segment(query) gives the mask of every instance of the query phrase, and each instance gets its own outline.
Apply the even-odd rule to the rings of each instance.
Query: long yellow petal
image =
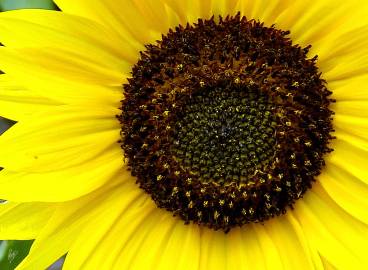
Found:
[[[319,46],[319,62],[323,71],[328,71],[337,66],[340,61],[344,58],[350,55],[358,55],[366,50],[367,46],[367,34],[368,26],[367,24],[349,30],[332,38],[330,42],[325,42],[324,47]],[[354,8],[358,11],[359,9]]]
[[[306,194],[303,199],[298,201],[293,212],[297,217],[303,228],[309,242],[318,249],[319,253],[339,269],[364,269],[368,264],[367,257],[365,253],[366,240],[368,236],[368,227],[343,211],[340,207],[330,199],[318,182],[313,187],[313,189]]]
[[[331,147],[336,150],[326,156],[326,164],[333,164],[349,172],[363,182],[368,184],[368,173],[367,169],[368,152],[360,148],[354,147],[351,143],[344,141],[340,139],[336,139],[332,141]]]
[[[162,215],[148,196],[144,194],[135,204],[135,206],[122,216],[110,229],[98,246],[94,250],[93,255],[83,262],[81,269],[95,269],[97,264],[101,270],[122,269],[129,269],[131,263],[135,260],[135,256],[144,256],[144,254],[137,253],[143,242],[150,232],[149,227],[155,228]],[[116,236],[119,235],[119,241],[116,241]]]
[[[336,114],[356,116],[357,117],[366,117],[368,123],[368,100],[354,100],[352,101],[348,100],[350,101],[337,101],[336,103],[332,104],[331,108]],[[367,93],[368,91],[368,85],[366,85],[367,89]]]
[[[346,115],[342,115],[338,114],[334,116],[333,124],[336,127],[347,133],[360,137],[364,139],[368,139],[368,123],[367,118],[358,117]]]
[[[344,80],[354,77],[367,74],[368,66],[367,50],[368,44],[368,25],[364,25],[339,36],[329,42],[326,41],[326,45],[324,51],[321,50],[317,52],[320,56],[319,65],[325,79],[329,82]],[[364,87],[366,91],[367,84],[358,86],[359,87]],[[352,89],[353,85],[347,85]]]
[[[70,52],[72,52],[76,55],[99,63],[103,66],[107,66],[115,70],[119,70],[124,66],[124,62],[135,63],[138,53],[137,48],[133,48],[118,36],[114,32],[113,28],[107,28],[95,21],[61,12],[46,10],[31,10],[17,10],[0,13],[0,42],[6,46],[14,48],[31,47],[38,47],[60,49]]]
[[[333,135],[337,137],[337,139],[347,142],[357,148],[368,152],[368,101],[364,100],[344,100],[342,101],[337,101],[336,103],[332,104],[331,109],[336,113],[333,122],[335,131]]]
[[[241,228],[230,231],[229,234],[225,234],[221,231],[219,232],[215,232],[208,229],[204,229],[201,239],[201,260],[200,269],[213,269],[217,270],[224,269],[270,269],[284,269],[282,259],[275,242],[272,238],[271,234],[267,233],[263,225],[257,225],[246,225]]]
[[[250,253],[257,254],[257,249],[259,250],[258,246],[252,246],[243,239],[243,232],[250,230],[250,226],[244,226],[241,228],[235,228],[231,230],[226,238],[226,244],[227,248],[226,250],[226,254],[228,258],[227,263],[227,269],[260,269],[264,265],[260,262],[252,265],[250,258]]]
[[[262,250],[264,254],[263,256],[265,265],[267,267],[264,269],[284,269],[281,256],[275,243],[267,232],[264,226],[259,226],[259,224],[253,224],[256,233],[255,236],[257,238]]]
[[[81,0],[77,2],[70,0],[57,0],[56,2],[63,12],[82,16],[98,22],[113,30],[125,42],[141,50],[143,44],[153,42],[161,37],[162,30],[157,32],[157,28],[165,24],[165,16],[157,18],[153,21],[149,20],[152,16],[147,16],[147,13],[142,12],[142,5],[148,4],[157,9],[156,14],[166,14],[163,12],[165,8],[161,1],[154,1],[155,5],[146,0],[141,1],[119,0],[121,1],[107,0],[102,2],[98,0]]]
[[[196,22],[200,18],[207,19],[214,15],[216,20],[219,15],[223,17],[230,15],[234,15],[238,12],[240,12],[242,16],[245,16],[249,19],[259,19],[263,21],[268,25],[274,24],[276,18],[284,11],[291,2],[290,0],[280,1],[251,1],[235,0],[231,1],[221,0],[217,1],[213,0],[206,0],[202,1],[188,0],[181,1],[169,0],[163,0],[167,4],[173,9],[180,19],[180,23],[183,24]]]
[[[323,262],[324,270],[339,270],[329,262],[323,257],[321,257]]]
[[[33,93],[29,91],[18,82],[12,79],[6,74],[0,74],[0,116],[10,119],[15,120],[19,120],[29,116],[30,115],[39,110],[42,110],[59,104],[55,102],[40,96],[38,96]]]
[[[119,133],[120,127],[115,115],[119,113],[119,110],[114,108],[95,108],[89,111],[86,107],[68,106],[57,106],[51,110],[47,110],[43,112],[37,113],[28,118],[17,123],[0,137],[0,166],[12,171],[34,172],[38,173],[66,169],[86,162],[90,162],[103,152],[112,147],[119,147],[118,141],[120,137]]]
[[[337,80],[342,80],[357,76],[363,75],[367,74],[368,70],[368,58],[367,54],[368,50],[366,49],[362,49],[360,50],[354,50],[349,54],[343,57],[334,57],[331,69],[324,72],[325,65],[321,65],[321,70],[323,73],[323,77],[329,82]]]
[[[340,0],[334,1],[330,1],[295,1],[294,5],[283,14],[279,21],[280,24],[283,25],[283,20],[288,20],[287,16],[293,14],[293,20],[289,20],[289,25],[285,25],[285,29],[290,30],[294,43],[305,45],[311,44],[313,45],[320,40],[333,33],[334,30],[344,23],[349,15],[346,11],[348,10],[354,11],[355,6],[350,2]],[[322,17],[321,14],[325,14]]]
[[[133,203],[137,196],[140,190],[135,187],[134,183],[127,182],[124,184],[107,186],[88,195],[72,201],[59,204],[54,213],[33,244],[29,254],[21,264],[17,268],[17,270],[24,269],[46,269],[52,263],[67,252],[78,239],[78,236],[83,232],[83,228],[99,222],[102,226],[106,226],[103,222],[112,222],[108,219],[114,216],[121,213],[126,209],[134,211],[140,206]],[[81,261],[84,258],[80,257]]]
[[[277,242],[272,234],[265,228],[263,224],[250,224],[242,227],[233,229],[226,235],[209,231],[207,235],[213,238],[212,243],[214,244],[205,244],[206,240],[207,239],[203,238],[203,245],[208,248],[210,253],[207,252],[208,255],[213,255],[217,254],[217,259],[212,256],[207,258],[207,264],[220,265],[217,269],[253,269],[261,270],[268,269],[283,269],[283,261],[282,254],[278,251]],[[224,255],[220,255],[220,252],[224,252]],[[216,249],[212,246],[216,244]],[[221,265],[225,265],[225,267],[221,268]]]
[[[145,235],[144,240],[140,243],[138,248],[132,250],[137,250],[133,257],[124,257],[124,249],[121,254],[120,258],[116,262],[113,269],[161,269],[156,267],[164,250],[167,248],[167,244],[175,227],[179,221],[170,214],[161,209],[156,209],[157,212],[161,212],[159,216],[154,219],[154,223],[149,226],[145,223],[141,225],[140,229],[137,230],[132,238],[132,241],[136,241],[135,236],[139,239],[141,235]],[[175,263],[173,258],[167,257],[164,259],[172,261],[172,269],[177,269],[173,266]],[[122,263],[122,259],[125,259],[131,262],[128,264]],[[136,246],[136,242],[132,246]]]
[[[4,72],[8,74],[15,80],[21,82],[29,90],[39,95],[61,103],[80,104],[102,104],[118,106],[119,102],[122,98],[122,89],[120,85],[125,78],[122,72],[120,80],[116,70],[111,70],[116,75],[106,74],[107,69],[101,70],[98,63],[92,63],[87,59],[83,59],[72,53],[51,48],[25,48],[15,49],[0,47],[0,56],[1,60],[0,67]]]
[[[54,210],[55,206],[51,204],[47,203],[22,203],[8,202],[4,202],[0,204],[0,238],[3,239],[16,240],[35,239],[39,233],[48,221]]]
[[[65,169],[42,173],[17,172],[11,171],[5,169],[0,172],[0,197],[8,200],[21,202],[38,201],[46,201],[50,202],[63,201],[74,199],[91,192],[112,180],[118,175],[122,175],[123,159],[120,147],[115,147],[107,150],[93,160]],[[121,181],[125,181],[131,177],[129,172],[123,169],[124,173],[121,177]]]
[[[368,9],[368,5],[364,2],[357,0],[347,1],[341,0],[311,1],[298,0],[290,2],[280,15],[270,24],[275,23],[277,27],[286,30],[290,30],[293,42],[302,46],[312,45],[311,56],[317,54],[322,56],[325,52],[328,53],[328,46],[334,47],[336,37],[364,25],[364,15]]]
[[[228,16],[229,15],[234,15],[238,12],[237,8],[236,8],[239,1],[240,0],[229,1],[223,0],[219,1],[210,0],[206,1],[200,1],[203,2],[202,7],[202,11],[207,10],[208,12],[205,17],[207,18],[213,15],[217,16],[220,15],[224,17]],[[210,10],[204,5],[207,1],[207,6],[211,5],[210,6]]]
[[[165,34],[168,32],[168,29],[178,25],[178,21],[173,11],[168,8],[163,1],[149,0],[133,0],[132,6],[129,6],[137,13],[137,17],[142,16],[142,20],[140,22],[144,19],[144,23],[150,27],[150,29],[156,31],[158,36],[160,34],[158,33]],[[139,24],[131,26],[132,35]],[[137,31],[141,31],[140,29]]]
[[[174,226],[174,229],[170,233],[169,239],[165,245],[163,249],[160,250],[160,254],[157,259],[158,259],[155,269],[160,270],[169,270],[173,269],[180,270],[185,270],[189,269],[194,270],[199,270],[199,264],[200,252],[199,248],[200,244],[200,230],[198,225],[194,224],[185,225],[182,220],[178,220]],[[167,214],[172,218],[172,215]]]
[[[285,217],[293,228],[296,234],[297,234],[301,244],[306,254],[308,254],[310,260],[312,260],[314,268],[312,269],[319,270],[325,270],[324,268],[323,261],[315,246],[311,244],[305,233],[302,226],[295,216],[296,215],[292,212],[288,212]]]
[[[110,244],[110,248],[105,251],[113,250],[118,242],[109,242],[108,236],[121,220],[128,222],[127,218],[132,217],[131,213],[145,210],[144,206],[142,206],[142,201],[145,200],[145,194],[133,183],[127,183],[122,187],[117,187],[117,191],[110,191],[115,194],[108,203],[103,201],[101,206],[95,206],[98,208],[106,206],[106,209],[99,209],[100,213],[87,222],[82,230],[69,249],[67,258],[62,269],[88,269],[87,265],[89,265],[88,261],[95,257],[104,258],[106,254],[101,254],[96,250],[100,245],[104,245],[105,243]],[[101,263],[98,263],[100,270]],[[145,216],[141,213],[142,216]]]
[[[263,247],[260,242],[258,238],[255,230],[255,226],[249,225],[247,225],[243,227],[245,228],[241,228],[242,244],[243,250],[243,254],[245,254],[246,264],[251,267],[255,269],[260,270],[267,269],[267,263],[265,257],[267,254],[263,249]]]
[[[267,233],[277,248],[280,257],[282,261],[283,267],[285,269],[314,269],[314,264],[309,249],[305,242],[304,236],[301,236],[300,232],[295,231],[295,230],[289,219],[285,216],[279,216],[281,217],[274,218],[264,223],[264,227]]]
[[[333,134],[338,138],[344,141],[347,141],[354,146],[354,147],[359,148],[365,151],[368,151],[368,138],[366,138],[350,133],[342,128],[340,127],[334,127],[335,131]]]
[[[347,171],[340,168],[340,167],[329,164],[324,170],[322,174],[319,176],[320,182],[323,187],[333,200],[342,208],[348,213],[368,225],[368,215],[367,211],[368,207],[368,200],[367,196],[368,192],[368,186],[355,177]]]
[[[163,0],[177,15],[179,19],[179,24],[185,25],[188,23],[195,23],[200,18],[204,19],[208,19],[214,15],[216,17],[220,15],[225,17],[229,15],[234,15],[237,11],[236,7],[239,1],[238,0],[228,1],[222,0],[218,1],[208,0],[201,1],[189,0],[180,1],[170,0]],[[170,26],[173,27],[174,25]]]
[[[272,1],[274,0],[250,1],[245,0],[241,0],[237,2],[235,10],[240,12],[242,16],[244,16],[248,19],[252,19],[259,20],[265,23],[266,26],[270,26],[278,22],[278,18],[296,1],[285,0],[279,1],[281,0]],[[283,30],[289,30],[288,28]]]
[[[200,253],[200,264],[199,269],[211,269],[215,270],[226,269],[228,259],[227,254],[227,250],[226,235],[221,231],[213,231],[206,228],[203,228],[201,236]]]
[[[164,3],[170,7],[170,9],[174,11],[177,15],[179,19],[179,23],[183,25],[185,25],[189,22],[190,23],[196,22],[198,18],[203,17],[200,15],[206,15],[211,16],[210,12],[207,11],[210,7],[209,2],[211,1],[196,1],[186,0],[182,1],[168,0],[163,0]],[[203,9],[203,6],[205,6],[205,9]],[[205,17],[208,18],[207,16]]]
[[[368,75],[361,75],[363,76],[358,76],[342,80],[334,81],[328,83],[328,88],[333,92],[333,96],[338,102],[351,101],[368,101]]]

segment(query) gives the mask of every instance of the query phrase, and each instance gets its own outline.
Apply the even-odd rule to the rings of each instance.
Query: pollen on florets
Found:
[[[287,36],[289,33],[237,15],[223,19],[198,20],[197,24],[177,27],[153,45],[148,45],[135,66],[128,84],[124,85],[125,98],[122,102],[122,114],[118,117],[123,127],[121,144],[128,162],[128,166],[140,187],[148,193],[159,207],[167,209],[187,222],[193,222],[215,229],[229,230],[233,227],[252,222],[260,222],[281,214],[306,192],[324,165],[323,155],[331,150],[328,146],[332,129],[332,113],[329,109],[331,91],[327,89],[316,66],[316,57],[309,59],[307,54],[310,47],[303,48],[293,44]]]

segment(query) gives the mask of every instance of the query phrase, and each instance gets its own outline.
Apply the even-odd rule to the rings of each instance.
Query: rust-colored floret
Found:
[[[155,45],[148,45],[135,66],[128,84],[124,85],[125,98],[122,102],[122,113],[119,117],[122,125],[122,146],[131,172],[141,187],[151,196],[158,206],[173,212],[187,222],[191,221],[216,229],[227,230],[251,222],[260,222],[282,213],[306,192],[324,165],[323,155],[332,150],[327,147],[332,129],[332,112],[327,108],[332,100],[316,66],[316,57],[308,60],[307,53],[310,47],[304,48],[293,44],[287,36],[289,32],[276,29],[238,15],[224,19],[199,20],[195,25],[179,26],[172,30]]]

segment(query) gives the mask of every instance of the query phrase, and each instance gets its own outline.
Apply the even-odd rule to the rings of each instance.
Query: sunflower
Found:
[[[35,239],[29,254],[17,269],[44,269],[67,253],[63,269],[300,269],[366,269],[368,264],[365,248],[368,237],[367,165],[368,155],[368,26],[367,22],[368,8],[366,1],[288,1],[216,1],[172,0],[150,1],[85,1],[57,0],[57,4],[62,11],[22,10],[0,13],[0,69],[6,73],[0,76],[0,115],[17,122],[0,139],[0,198],[7,201],[0,206],[0,239]]]

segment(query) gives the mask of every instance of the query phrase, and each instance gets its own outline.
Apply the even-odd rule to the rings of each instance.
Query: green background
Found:
[[[56,7],[54,3],[50,0],[0,0],[0,9],[4,11],[7,10],[17,9],[24,8],[33,8],[52,9],[56,9]]]

